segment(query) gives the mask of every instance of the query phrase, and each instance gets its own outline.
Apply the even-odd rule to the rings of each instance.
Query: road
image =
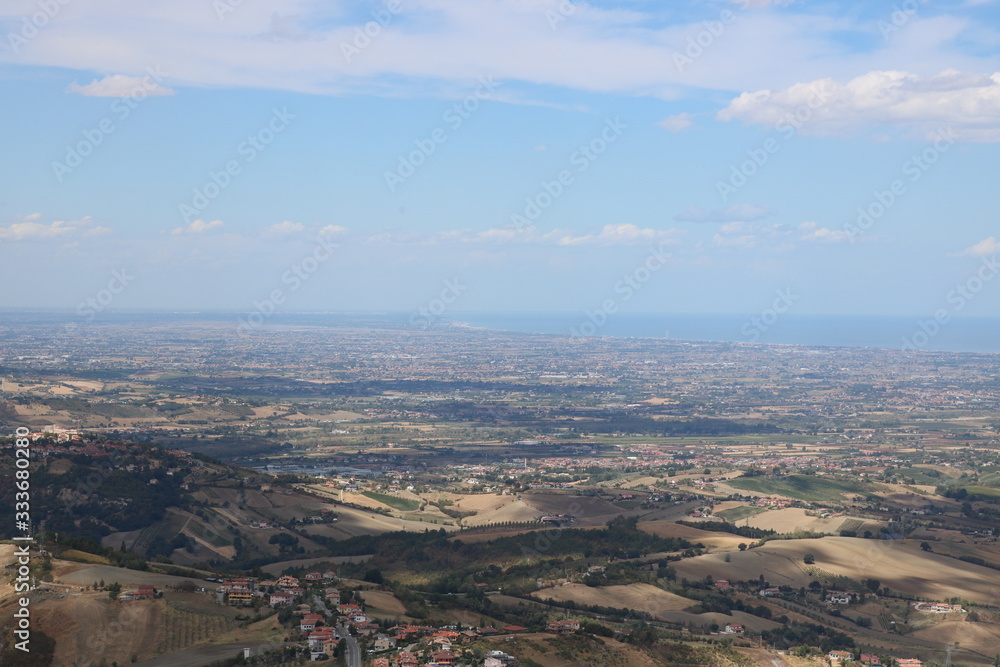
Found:
[[[352,637],[345,626],[341,624],[336,625],[337,636],[345,642],[346,647],[347,667],[362,667],[362,662],[360,648],[356,638]],[[323,599],[318,595],[314,595],[314,601],[316,608],[329,617],[331,613]]]
[[[362,662],[360,648],[356,638],[352,637],[345,626],[340,624],[336,626],[338,636],[346,642],[346,649],[347,667],[362,667]]]

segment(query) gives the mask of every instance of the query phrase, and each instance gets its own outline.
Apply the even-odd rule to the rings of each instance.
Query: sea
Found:
[[[590,315],[579,313],[552,314],[500,313],[465,314],[451,318],[452,324],[493,330],[562,335],[588,335],[633,338],[652,338],[699,341],[787,344],[791,345],[963,352],[1000,354],[1000,317],[952,318],[942,324],[929,317],[869,316],[771,315],[702,315],[606,314],[595,312]]]

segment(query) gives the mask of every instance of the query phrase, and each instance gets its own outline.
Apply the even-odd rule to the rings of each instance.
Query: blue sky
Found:
[[[114,286],[107,308],[257,309],[273,296],[276,310],[413,311],[433,302],[452,280],[464,286],[447,305],[448,314],[488,310],[585,312],[613,297],[623,313],[758,313],[789,289],[799,314],[992,315],[1000,314],[1000,286],[989,263],[1000,248],[996,199],[1000,143],[1000,14],[996,0],[877,2],[570,2],[566,0],[396,0],[365,2],[286,0],[8,0],[0,10],[0,253],[1,307],[73,308]],[[625,302],[614,286],[646,264],[652,253],[670,257]],[[949,294],[978,274],[983,283],[957,312]]]

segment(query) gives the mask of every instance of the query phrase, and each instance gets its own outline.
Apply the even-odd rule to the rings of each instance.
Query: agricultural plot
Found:
[[[173,653],[203,642],[209,641],[235,627],[236,623],[229,614],[215,613],[200,613],[186,609],[182,606],[167,603],[161,612],[161,624],[155,646],[155,654]],[[218,607],[220,611],[225,607]]]
[[[825,518],[812,514],[801,508],[786,508],[778,510],[773,510],[750,518],[745,523],[753,527],[777,531],[780,534],[791,534],[804,532],[821,533],[835,535],[844,530],[852,530],[856,531],[867,526],[873,533],[877,533],[879,522],[868,522],[864,520],[850,517],[835,517]]]
[[[779,496],[811,502],[828,502],[842,499],[847,494],[862,494],[873,490],[873,485],[859,482],[852,482],[809,475],[792,475],[783,478],[773,479],[757,477],[743,477],[727,482],[734,488],[769,496]]]
[[[828,574],[845,576],[859,582],[866,578],[878,578],[884,586],[925,599],[940,600],[959,597],[985,604],[996,604],[992,590],[997,577],[997,571],[925,551],[906,541],[870,540],[855,538],[828,537],[820,539],[773,541],[763,546],[743,552],[729,553],[730,562],[726,562],[721,554],[711,554],[683,560],[673,564],[679,576],[694,579],[711,575],[717,579],[744,580],[757,579],[761,574],[773,585],[808,586],[815,578],[811,573],[813,567]],[[806,553],[814,554],[815,566],[808,566],[803,561]]]
[[[402,497],[369,491],[363,491],[363,495],[377,502],[397,510],[411,512],[420,508],[420,501]]]
[[[663,618],[663,612],[680,611],[695,606],[696,602],[663,590],[650,584],[638,583],[638,584],[592,587],[581,584],[570,584],[538,591],[532,594],[536,598],[560,602],[573,601],[579,605],[618,608],[624,607],[649,613],[654,616]]]
[[[766,508],[743,505],[727,509],[714,511],[714,514],[734,524],[759,514],[767,511]]]

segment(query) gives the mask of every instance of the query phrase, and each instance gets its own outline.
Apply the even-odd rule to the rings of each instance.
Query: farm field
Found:
[[[728,481],[727,485],[735,489],[766,496],[781,496],[793,499],[814,502],[826,502],[842,499],[847,494],[856,494],[865,493],[872,490],[873,485],[859,482],[850,482],[811,475],[791,475],[780,479],[772,479],[757,477],[744,477]]]
[[[78,563],[53,559],[55,581],[59,583],[81,586],[90,586],[96,581],[103,580],[107,583],[117,582],[124,586],[132,586],[146,584],[164,587],[175,586],[184,581],[191,581],[187,578],[171,575],[120,568],[108,565],[82,565]]]
[[[635,584],[600,587],[592,587],[581,584],[569,584],[541,590],[531,594],[536,598],[561,602],[572,601],[580,605],[585,605],[618,608],[625,607],[650,613],[655,617],[665,618],[663,614],[670,611],[681,611],[695,605],[696,602],[661,589],[650,584],[639,583]]]
[[[659,537],[677,537],[686,539],[691,542],[696,544],[700,543],[706,546],[726,550],[736,549],[740,543],[747,543],[752,540],[733,534],[703,530],[689,526],[679,524],[673,521],[658,520],[656,521],[640,521],[637,525],[638,529]]]
[[[209,595],[169,591],[164,598],[144,601],[112,601],[102,592],[68,593],[64,590],[50,590],[35,593],[32,610],[35,627],[57,640],[53,666],[77,665],[79,655],[101,655],[108,663],[128,664],[134,660],[148,659],[164,653],[170,653],[232,635],[237,625],[234,617],[242,612],[234,608],[219,606]]]
[[[728,508],[720,509],[716,507],[714,514],[734,524],[767,511],[766,508],[757,507],[740,504]]]
[[[367,606],[377,612],[390,616],[402,616],[406,614],[405,606],[392,593],[385,591],[366,590],[362,591],[361,595]]]
[[[638,512],[624,510],[607,501],[595,496],[587,497],[582,496],[529,492],[522,494],[523,503],[543,514],[571,514],[577,517],[577,526],[583,527],[603,525],[611,518],[620,515],[630,515]]]
[[[878,522],[867,522],[846,516],[826,518],[808,515],[805,509],[798,508],[785,508],[766,512],[752,517],[743,522],[747,525],[758,528],[773,530],[781,534],[804,532],[824,533],[833,535],[844,529],[853,529],[860,533],[864,530],[871,530],[875,535],[882,524]]]
[[[977,622],[969,622],[963,613],[959,615],[948,615],[944,618],[934,619],[938,621],[930,627],[918,630],[912,633],[912,637],[939,642],[945,644],[958,645],[965,649],[976,651],[988,655],[995,654],[1000,646],[1000,625],[995,621],[991,623]]]
[[[701,578],[710,575],[716,578],[736,580],[756,579],[761,574],[773,585],[807,586],[814,578],[810,573],[810,567],[803,562],[804,554],[811,553],[815,558],[815,568],[832,574],[846,576],[858,581],[870,577],[879,579],[883,586],[931,600],[943,600],[953,597],[960,597],[986,604],[993,604],[995,597],[992,591],[997,576],[996,571],[923,551],[918,546],[901,542],[869,540],[857,538],[828,537],[820,539],[773,541],[763,546],[743,552],[732,553],[728,564],[720,554],[711,554],[681,561],[674,565],[680,577]]]

